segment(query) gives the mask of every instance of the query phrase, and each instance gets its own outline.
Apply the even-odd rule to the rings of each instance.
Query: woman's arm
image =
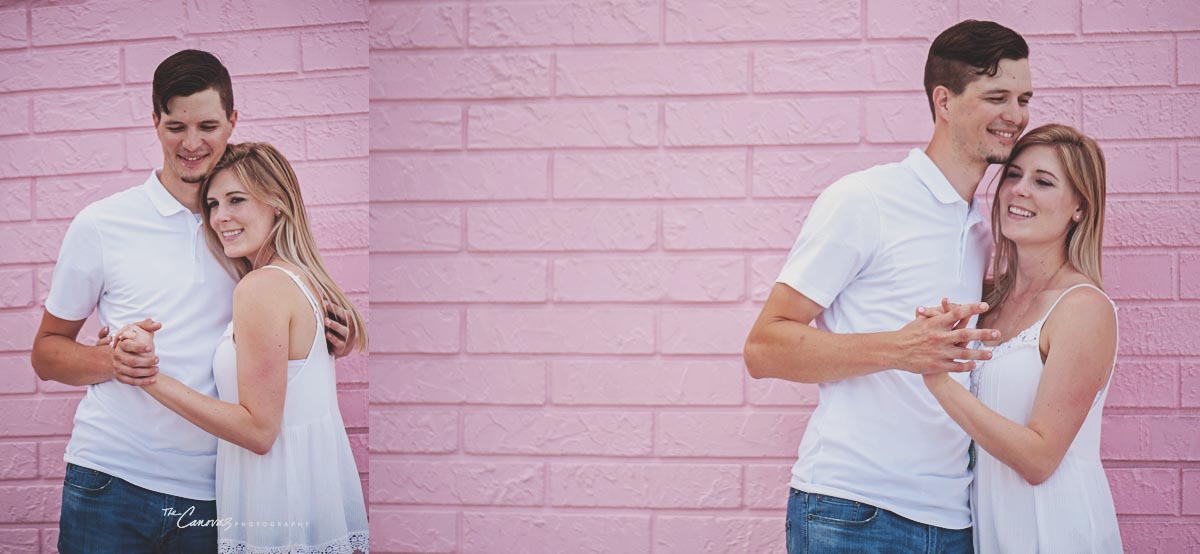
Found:
[[[177,380],[160,373],[156,383],[142,388],[165,406],[212,435],[262,455],[270,450],[279,433],[286,391],[290,317],[286,292],[294,287],[286,275],[273,271],[249,273],[238,285],[234,294],[234,327],[236,331],[238,390],[239,404],[228,403],[196,392]]]
[[[1050,347],[1028,425],[1024,426],[1008,419],[989,408],[946,374],[924,375],[926,386],[947,412],[980,446],[1019,474],[1033,486],[1044,482],[1056,470],[1083,423],[1096,396],[1108,379],[1114,361],[1116,345],[1116,318],[1110,303],[1097,292],[1067,294],[1042,329]]]

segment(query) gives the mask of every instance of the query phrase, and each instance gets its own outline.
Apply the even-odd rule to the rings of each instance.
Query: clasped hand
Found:
[[[142,386],[153,384],[156,380],[159,359],[155,354],[154,335],[163,325],[148,318],[137,323],[125,325],[116,333],[110,336],[108,326],[101,329],[98,336],[97,346],[108,346],[112,354],[113,378],[123,383],[135,386]]]
[[[922,375],[946,377],[946,372],[966,372],[975,368],[975,360],[991,359],[990,351],[968,348],[967,344],[974,340],[996,340],[1001,334],[993,329],[967,329],[970,318],[988,311],[987,303],[953,304],[944,297],[940,307],[918,307],[915,314],[916,318],[897,332],[903,353],[898,368]]]

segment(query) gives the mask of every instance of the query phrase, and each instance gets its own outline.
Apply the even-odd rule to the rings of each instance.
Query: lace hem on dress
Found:
[[[344,537],[316,545],[257,546],[252,546],[240,541],[224,540],[219,541],[218,554],[369,554],[369,547],[368,532],[352,533]]]

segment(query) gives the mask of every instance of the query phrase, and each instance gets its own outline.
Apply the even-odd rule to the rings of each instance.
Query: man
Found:
[[[153,79],[153,121],[163,152],[163,164],[140,185],[89,205],[70,224],[58,258],[42,322],[33,346],[31,360],[38,377],[89,388],[78,408],[68,445],[58,548],[63,554],[130,552],[211,553],[216,551],[215,465],[216,439],[162,406],[137,386],[151,383],[160,369],[198,391],[216,397],[211,364],[215,345],[232,318],[233,280],[211,254],[201,228],[199,187],[224,153],[237,119],[228,70],[210,53],[185,49],[167,58],[158,66]],[[106,330],[135,322],[150,332],[160,330],[152,342],[123,341],[121,348],[81,345],[74,340],[94,308]],[[350,350],[345,327],[334,322],[328,337],[342,355]]]
[[[965,348],[969,340],[998,338],[998,332],[965,328],[971,318],[987,310],[979,301],[990,245],[990,232],[972,197],[989,164],[1004,162],[1028,121],[1027,104],[1032,95],[1026,42],[1016,32],[992,22],[964,21],[942,32],[931,46],[925,69],[925,87],[936,127],[926,150],[914,149],[903,162],[879,166],[842,178],[820,194],[745,345],[745,359],[750,375],[819,384],[820,400],[802,440],[792,475],[786,527],[788,552],[970,552],[972,548],[968,491],[971,479],[968,437],[946,414],[922,384],[921,373],[950,371],[959,380],[988,352]],[[914,307],[936,305],[943,296],[963,305],[937,317],[914,320]]]

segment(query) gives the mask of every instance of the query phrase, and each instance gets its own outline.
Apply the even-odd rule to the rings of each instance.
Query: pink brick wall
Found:
[[[240,119],[232,141],[261,140],[273,142],[294,163],[308,201],[316,238],[335,277],[365,311],[368,291],[368,99],[367,7],[364,0],[302,3],[282,0],[217,2],[89,0],[78,2],[8,2],[0,10],[0,188],[4,198],[0,208],[0,414],[0,550],[6,552],[54,552],[56,543],[64,449],[82,389],[37,380],[29,364],[29,349],[40,318],[62,235],[72,217],[89,202],[141,183],[162,158],[151,122],[150,82],[156,65],[165,57],[186,46],[216,52],[231,70]],[[364,482],[367,478],[367,356],[355,355],[339,362],[339,397]],[[82,336],[93,337],[97,326],[86,325]]]
[[[1200,187],[1200,13],[1190,0],[1113,4],[1091,0],[997,3],[980,0],[811,0],[756,2],[717,0],[371,2],[370,6],[372,298],[377,340],[370,370],[373,543],[379,552],[781,552],[787,474],[816,396],[815,387],[745,377],[740,346],[815,195],[841,174],[900,157],[932,132],[920,78],[930,38],[968,16],[999,20],[1028,36],[1036,91],[1032,124],[1067,122],[1098,138],[1109,154],[1111,201],[1106,265],[1109,290],[1122,308],[1120,359],[1106,415],[1103,450],[1128,552],[1180,552],[1200,547],[1200,231],[1195,221]]]

